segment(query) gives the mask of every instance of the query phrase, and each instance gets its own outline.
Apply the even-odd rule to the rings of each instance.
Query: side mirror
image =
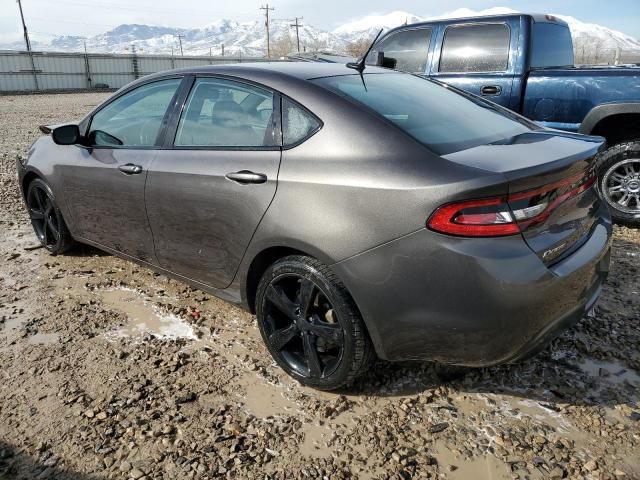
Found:
[[[78,125],[71,124],[69,125],[64,125],[56,128],[52,130],[51,134],[54,142],[59,145],[72,145],[80,143],[81,137]]]

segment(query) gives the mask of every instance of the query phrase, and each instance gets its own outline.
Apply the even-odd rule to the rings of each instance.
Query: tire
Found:
[[[26,198],[26,203],[31,222],[37,237],[43,247],[49,251],[53,256],[64,253],[73,247],[75,243],[68,229],[51,189],[47,183],[40,179],[35,179],[28,184]]]
[[[369,368],[375,356],[373,348],[360,313],[344,285],[327,266],[312,258],[300,255],[283,257],[270,266],[263,275],[258,286],[256,300],[257,319],[262,337],[270,353],[279,366],[300,383],[321,390],[335,390],[349,386]]]
[[[617,223],[633,227],[640,227],[640,140],[616,145],[606,150],[597,157],[596,164],[598,179],[598,191],[601,197],[610,208],[613,220]]]

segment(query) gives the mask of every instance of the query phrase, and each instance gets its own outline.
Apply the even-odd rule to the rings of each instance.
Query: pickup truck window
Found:
[[[531,68],[558,67],[574,66],[574,58],[572,37],[568,26],[550,23],[534,23],[533,27],[532,36]]]
[[[427,63],[429,47],[432,31],[427,28],[420,28],[400,31],[392,34],[381,41],[375,48],[370,55],[368,61],[375,63],[378,52],[384,52],[385,58],[395,59],[396,63],[395,69],[402,71],[421,74],[425,73]]]
[[[446,29],[439,67],[440,72],[454,73],[465,72],[490,72],[507,70],[510,46],[510,30],[506,24],[484,24],[482,25],[461,25],[451,26]]]
[[[378,74],[347,75],[319,78],[312,81],[384,118],[426,146],[436,154],[443,155],[490,143],[507,140],[517,135],[528,132],[534,128],[532,124],[491,103],[475,97],[464,95],[430,80],[418,76],[401,73]]]

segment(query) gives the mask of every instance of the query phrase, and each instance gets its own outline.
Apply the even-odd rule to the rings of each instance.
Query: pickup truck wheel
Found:
[[[597,160],[598,182],[598,189],[601,196],[607,203],[610,208],[613,220],[617,223],[640,228],[640,141],[635,141],[615,145],[600,154]]]

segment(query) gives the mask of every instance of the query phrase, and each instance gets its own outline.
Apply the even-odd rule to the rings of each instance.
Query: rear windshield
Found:
[[[418,76],[398,73],[364,74],[365,87],[359,75],[351,75],[320,78],[313,80],[322,86],[371,110],[385,118],[438,154],[443,155],[485,144],[502,141],[532,130],[534,125],[490,103],[478,98],[460,93]]]
[[[562,25],[550,23],[534,23],[533,26],[531,64],[531,68],[559,67],[574,66],[574,59],[573,43],[570,30],[566,25]]]

